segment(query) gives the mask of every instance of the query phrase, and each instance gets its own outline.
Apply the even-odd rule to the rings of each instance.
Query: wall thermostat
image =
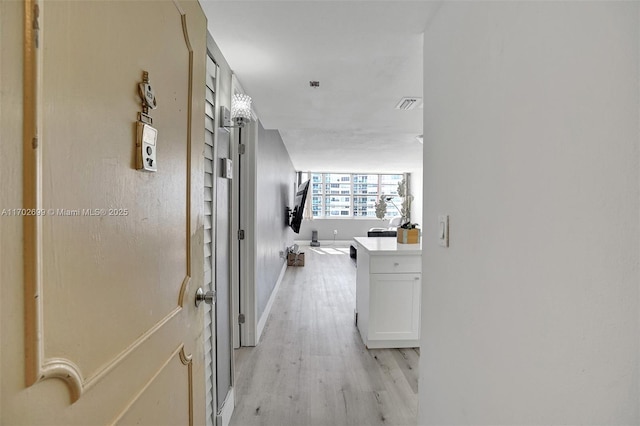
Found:
[[[137,143],[136,141],[137,153],[136,166],[138,170],[142,170],[150,172],[157,172],[157,167],[156,154],[157,130],[149,124],[138,121],[137,124]]]

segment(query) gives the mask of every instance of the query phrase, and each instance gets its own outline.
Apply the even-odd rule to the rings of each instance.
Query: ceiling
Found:
[[[253,97],[254,107],[264,127],[279,130],[296,169],[304,171],[347,172],[402,172],[422,169],[422,146],[415,136],[422,134],[422,108],[405,111],[394,109],[402,97],[422,97],[422,34],[438,3],[434,1],[361,1],[292,1],[199,0],[208,18],[208,28],[246,93]],[[310,88],[310,80],[320,81],[320,88]]]

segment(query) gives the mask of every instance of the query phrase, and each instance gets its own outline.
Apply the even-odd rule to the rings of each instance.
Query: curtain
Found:
[[[303,213],[303,220],[313,220],[312,204],[313,192],[312,186],[312,182],[310,182],[306,200]],[[303,180],[304,181],[311,179],[311,172],[306,172],[302,174],[304,175]]]

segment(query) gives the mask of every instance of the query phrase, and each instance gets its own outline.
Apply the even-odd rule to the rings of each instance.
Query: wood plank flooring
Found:
[[[321,247],[316,251],[305,246],[305,267],[288,267],[259,344],[256,348],[242,348],[236,351],[236,404],[231,426],[355,425],[416,425],[417,412],[418,352],[413,349],[386,349],[366,350],[354,324],[355,292],[355,262],[348,256],[348,248]]]

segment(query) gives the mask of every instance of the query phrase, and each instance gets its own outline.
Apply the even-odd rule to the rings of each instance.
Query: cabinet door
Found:
[[[369,340],[407,340],[419,338],[421,274],[371,274],[370,293]]]

